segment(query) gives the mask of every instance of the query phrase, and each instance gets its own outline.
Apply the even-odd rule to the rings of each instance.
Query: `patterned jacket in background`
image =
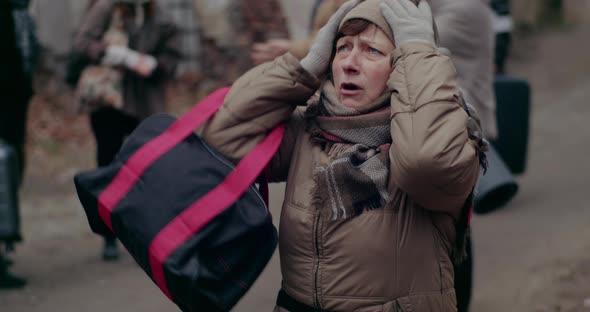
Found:
[[[239,1],[240,12],[242,13],[244,21],[244,28],[240,28],[243,30],[249,44],[256,42],[264,41],[275,38],[289,38],[289,33],[287,27],[286,18],[282,12],[280,4],[278,0],[245,0]]]
[[[288,34],[286,19],[278,0],[193,0],[201,26],[202,44],[205,51],[204,56],[203,67],[209,76],[220,81],[224,84],[229,84],[253,66],[252,60],[247,52],[255,41],[261,41],[273,38],[288,38]]]

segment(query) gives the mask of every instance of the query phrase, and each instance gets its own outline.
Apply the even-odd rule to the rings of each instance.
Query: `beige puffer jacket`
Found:
[[[391,122],[390,177],[388,189],[392,200],[386,207],[365,212],[351,219],[332,221],[322,212],[328,210],[312,205],[313,170],[327,163],[331,152],[311,143],[302,116],[306,100],[320,87],[320,81],[305,71],[294,56],[287,54],[251,70],[234,84],[221,109],[201,130],[201,134],[208,143],[231,159],[238,160],[262,140],[268,131],[282,122],[288,122],[285,138],[271,165],[271,180],[287,182],[279,230],[279,248],[284,289],[290,297],[306,305],[331,311],[356,311],[360,312],[427,311],[446,312],[457,311],[453,282],[453,267],[450,255],[455,239],[455,221],[474,185],[479,171],[477,144],[468,138],[466,123],[468,116],[459,103],[456,72],[450,59],[431,46],[417,43],[409,43],[394,51],[394,69],[388,84],[392,91],[391,104],[392,111]]]

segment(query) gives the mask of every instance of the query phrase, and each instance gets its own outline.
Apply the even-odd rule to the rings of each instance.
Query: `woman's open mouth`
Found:
[[[353,83],[342,83],[340,86],[340,92],[341,94],[346,96],[349,95],[355,95],[359,93],[362,89],[360,86]]]

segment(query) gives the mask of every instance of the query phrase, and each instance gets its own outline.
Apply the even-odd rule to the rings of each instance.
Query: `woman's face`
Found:
[[[342,105],[352,108],[357,108],[370,104],[380,97],[385,90],[391,71],[390,55],[395,49],[394,45],[384,32],[372,24],[358,35],[341,37],[336,43],[336,51],[334,59],[332,63],[332,70],[334,85]]]

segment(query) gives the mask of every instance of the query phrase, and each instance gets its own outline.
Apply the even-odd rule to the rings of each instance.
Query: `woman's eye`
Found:
[[[348,46],[346,45],[341,45],[337,47],[336,51],[339,52],[347,51],[348,50]]]
[[[374,54],[382,55],[382,53],[378,50],[374,48],[370,47],[369,48],[369,53]]]

